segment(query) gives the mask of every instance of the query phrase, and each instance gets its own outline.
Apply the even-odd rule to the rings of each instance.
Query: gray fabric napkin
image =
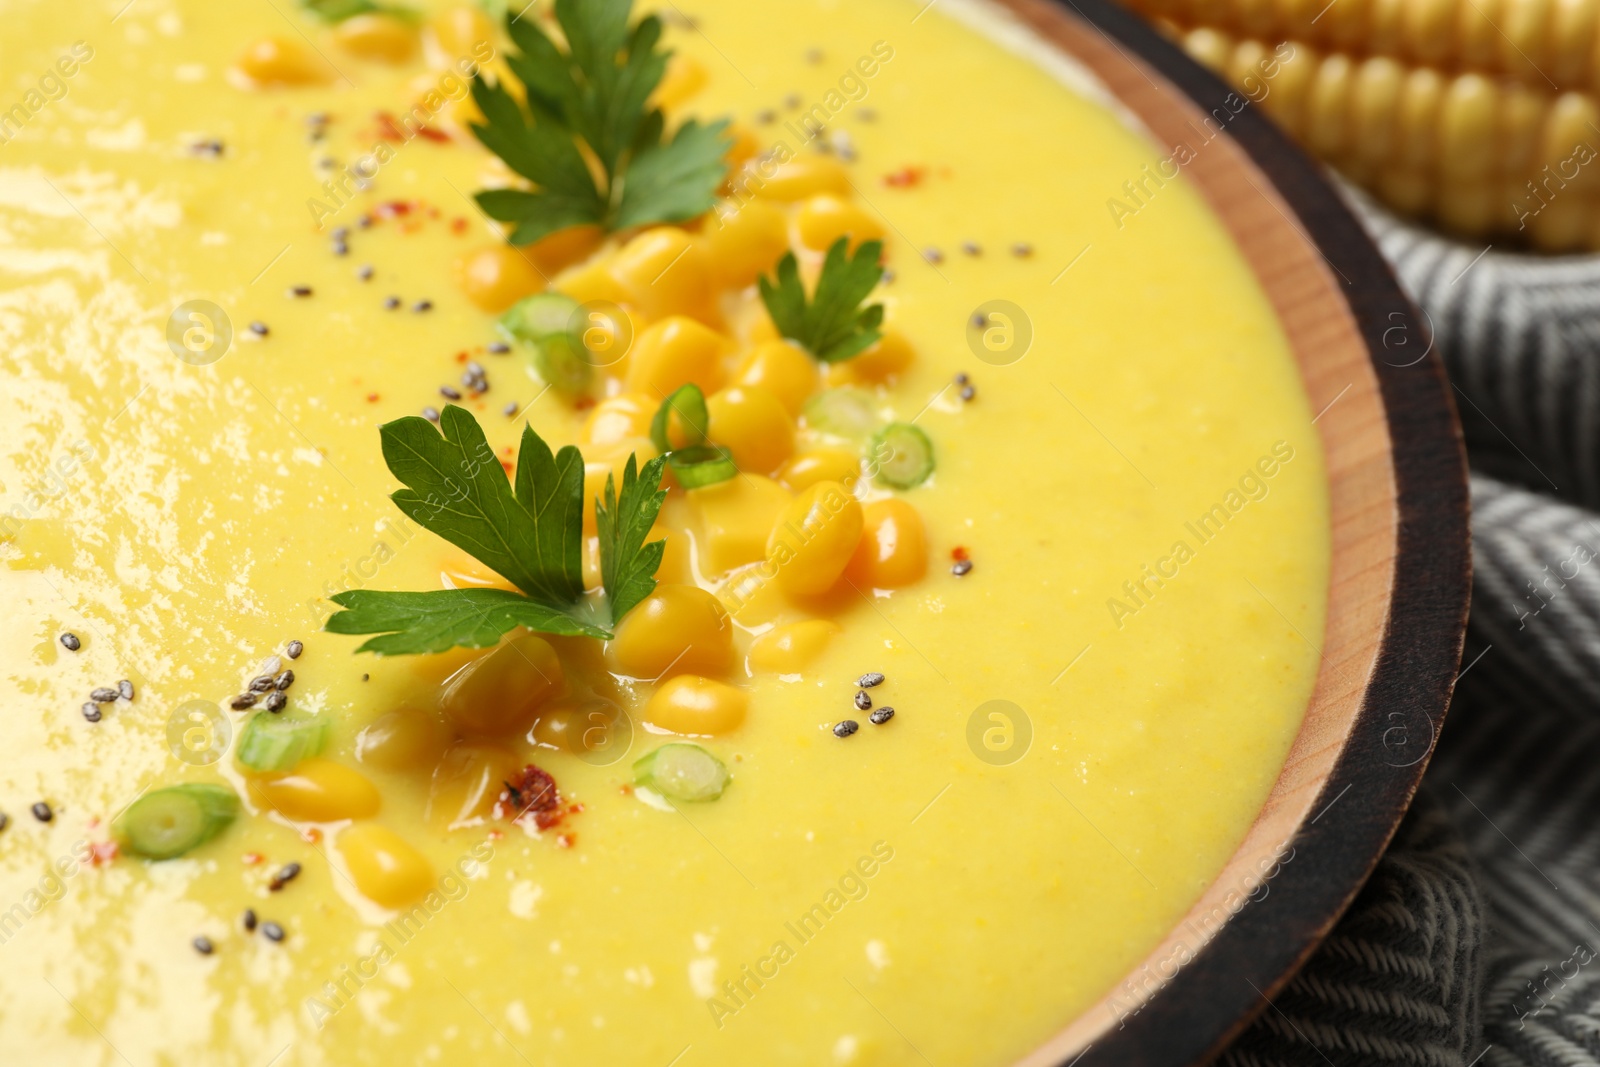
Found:
[[[1432,325],[1461,410],[1471,463],[1475,578],[1468,642],[1457,693],[1416,803],[1364,891],[1306,967],[1220,1059],[1228,1067],[1407,1064],[1447,1067],[1600,1067],[1600,257],[1534,257],[1463,245],[1398,221],[1359,192],[1347,191],[1359,215]]]

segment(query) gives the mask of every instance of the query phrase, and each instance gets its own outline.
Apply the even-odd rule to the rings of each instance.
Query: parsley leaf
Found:
[[[649,107],[649,99],[664,74],[668,53],[659,50],[662,23],[652,14],[629,26],[630,0],[556,0],[555,13],[569,48],[564,52],[529,18],[507,18],[507,31],[518,50],[507,54],[506,64],[525,89],[525,106],[501,84],[476,78],[471,91],[486,121],[472,127],[479,140],[536,188],[532,191],[505,189],[482,191],[475,198],[488,216],[515,225],[509,240],[519,246],[573,225],[596,224],[610,231],[655,223],[686,221],[709,210],[727,170],[727,121],[703,125],[687,120],[668,139],[662,110]],[[584,157],[580,141],[599,166],[599,181]]]
[[[596,501],[596,514],[603,582],[614,619],[619,619],[654,590],[656,583],[654,576],[664,554],[665,540],[643,543],[667,494],[659,488],[664,457],[657,457],[647,462],[641,474],[636,474],[636,459],[630,455],[624,470],[621,494],[617,494],[613,478],[608,474],[603,500]]]
[[[392,15],[407,20],[414,20],[418,16],[411,9],[368,0],[300,0],[302,7],[325,22],[335,24],[359,15],[376,13]]]
[[[506,476],[474,416],[453,404],[444,408],[438,428],[418,416],[403,418],[380,427],[384,457],[392,473],[407,487],[391,495],[397,506],[414,521],[473,555],[522,590],[466,589],[402,592],[350,590],[330,598],[344,610],[329,617],[325,630],[347,634],[379,634],[356,650],[387,654],[439,652],[454,646],[485,647],[516,626],[547,633],[608,639],[610,626],[653,590],[665,542],[643,543],[666,494],[660,490],[661,463],[653,460],[638,474],[630,456],[620,499],[608,481],[606,501],[596,503],[609,621],[585,595],[581,569],[583,460],[575,446],[553,451],[529,426],[523,430],[514,485]]]
[[[829,248],[812,299],[808,301],[793,252],[787,253],[778,264],[775,283],[764,275],[759,280],[760,295],[779,334],[800,344],[822,363],[840,362],[859,354],[879,339],[884,310],[880,303],[857,309],[878,284],[883,272],[879,264],[881,241],[863,241],[852,258],[847,255],[848,238],[842,236]]]

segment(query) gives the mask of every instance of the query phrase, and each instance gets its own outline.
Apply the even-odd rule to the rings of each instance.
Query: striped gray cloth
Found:
[[[1234,1067],[1401,1064],[1446,1067],[1600,1067],[1600,257],[1530,257],[1462,245],[1398,221],[1353,190],[1349,198],[1407,289],[1430,319],[1461,410],[1473,474],[1474,590],[1464,673],[1418,800],[1369,883],[1318,953],[1218,1062]]]

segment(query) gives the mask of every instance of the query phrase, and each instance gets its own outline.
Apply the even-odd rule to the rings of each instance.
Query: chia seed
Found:
[[[267,325],[259,321],[252,321],[249,325],[249,330],[259,337],[264,337],[268,335],[270,331]]]
[[[0,831],[3,831],[9,824],[9,816],[1,811],[0,813]]]
[[[844,738],[851,736],[859,730],[859,724],[853,720],[844,720],[835,724],[832,729],[833,734],[837,737]]]
[[[495,341],[489,343],[485,349],[490,353],[500,355],[508,354],[511,350],[510,344],[503,341]]]
[[[969,383],[969,376],[964,371],[956,375],[953,380],[958,385],[965,385]]]
[[[81,710],[84,718],[91,723],[96,723],[102,720],[102,713],[98,705],[91,702],[83,704]]]
[[[391,295],[384,300],[383,305],[385,309],[392,310],[399,308],[401,304],[401,300],[396,296]]]
[[[340,241],[335,241],[332,246],[333,253],[337,256],[344,256],[348,254],[349,249],[347,243]]]
[[[870,672],[861,676],[857,681],[857,686],[863,689],[876,687],[885,681],[885,675],[879,672]]]
[[[277,923],[272,921],[268,921],[261,924],[262,933],[270,940],[277,942],[282,942],[286,935],[284,929]]]
[[[436,408],[429,406],[423,408],[421,414],[430,421],[437,423],[439,421],[440,415]]]
[[[117,686],[118,692],[122,699],[129,701],[133,700],[135,696],[135,689],[131,680],[124,679],[119,681]]]
[[[962,242],[961,249],[965,254],[973,257],[980,256],[982,251],[981,246],[974,242],[970,241]]]
[[[503,409],[503,414],[509,418],[514,418],[518,410],[518,404],[515,400],[507,403]]]
[[[59,641],[67,650],[77,652],[81,647],[81,641],[74,633],[67,632],[60,635]]]
[[[246,909],[242,917],[242,925],[246,931],[252,932],[256,929],[257,923],[257,916],[253,909]]]
[[[286,696],[282,692],[274,691],[267,695],[263,707],[269,712],[274,713],[278,713],[286,706],[287,700]]]
[[[453,401],[462,399],[462,394],[457,390],[450,386],[440,386],[438,392],[447,399]]]
[[[771,109],[764,109],[756,112],[755,119],[758,124],[769,125],[776,121],[777,113]]]
[[[412,311],[419,313],[427,312],[432,309],[433,305],[430,300],[419,300],[413,306]]]
[[[975,397],[975,387],[970,384],[962,387],[960,391],[960,398],[964,401],[972,401]]]
[[[891,706],[883,706],[873,711],[869,717],[869,721],[874,725],[883,725],[893,718],[896,710]]]
[[[274,676],[270,674],[263,674],[252,679],[247,688],[252,692],[263,693],[273,688],[274,682]]]
[[[192,944],[196,951],[202,955],[211,955],[215,949],[210,939],[202,935],[194,938]]]
[[[286,690],[292,685],[295,680],[295,675],[292,669],[285,671],[276,678],[274,682],[274,687],[280,691]]]
[[[234,710],[245,710],[256,705],[259,696],[253,692],[245,692],[236,696],[230,703],[230,707]]]
[[[45,823],[51,822],[53,818],[53,812],[48,803],[41,801],[33,804],[30,809],[33,816],[39,821]]]
[[[971,561],[963,559],[955,562],[952,566],[951,570],[952,574],[958,577],[962,577],[968,574],[972,569],[973,565]]]
[[[1030,244],[1023,242],[1018,242],[1011,247],[1012,254],[1018,258],[1027,258],[1031,256],[1033,252],[1033,248]]]
[[[286,294],[292,298],[305,298],[312,295],[312,289],[308,286],[299,285],[291,287]]]
[[[357,269],[357,276],[360,281],[368,281],[373,277],[374,269],[371,264],[366,264]]]
[[[864,711],[871,709],[872,703],[870,696],[863,690],[858,690],[854,697],[854,703],[857,709]]]
[[[286,646],[285,653],[290,659],[297,659],[302,653],[304,649],[304,644],[297,639],[292,641]]]
[[[937,248],[930,247],[924,250],[923,254],[923,258],[931,264],[936,264],[943,261],[943,253]]]
[[[277,892],[301,873],[301,864],[292,862],[286,865],[277,872],[270,881],[268,887],[269,891]]]
[[[110,703],[116,700],[118,695],[117,690],[106,687],[99,687],[91,691],[90,696],[90,700],[97,704],[103,704]]]

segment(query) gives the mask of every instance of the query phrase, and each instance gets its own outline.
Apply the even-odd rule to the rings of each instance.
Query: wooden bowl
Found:
[[[1388,266],[1320,170],[1251,104],[1130,13],[1106,0],[1000,0],[1022,22],[1089,70],[1166,149],[1183,142],[1198,150],[1183,170],[1232,235],[1276,311],[1298,361],[1327,459],[1332,549],[1328,613],[1321,665],[1305,720],[1274,788],[1236,854],[1177,928],[1116,989],[1017,1065],[1021,1067],[1173,1065],[1204,1062],[1248,1023],[1313,951],[1363,885],[1408,807],[1444,717],[1460,659],[1471,586],[1465,453],[1447,381],[1425,321],[1400,290]]]

